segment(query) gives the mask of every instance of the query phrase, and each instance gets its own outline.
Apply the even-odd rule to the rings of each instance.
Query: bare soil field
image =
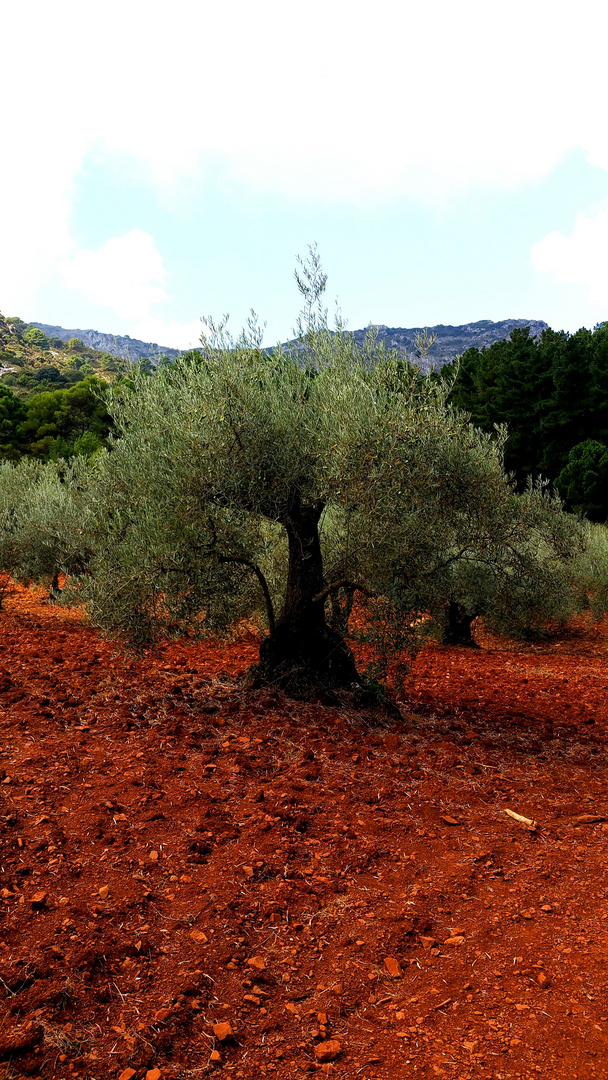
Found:
[[[125,659],[71,612],[46,605],[43,594],[14,589],[0,618],[0,1079],[176,1080],[209,1076],[294,1078],[316,1073],[367,1080],[412,1078],[585,1080],[608,1075],[608,797],[606,765],[608,706],[608,628],[580,624],[562,637],[534,647],[483,637],[481,650],[428,647],[419,655],[400,721],[374,721],[370,715],[239,689],[239,677],[258,655],[255,635],[245,633],[230,647],[174,642],[142,660]]]

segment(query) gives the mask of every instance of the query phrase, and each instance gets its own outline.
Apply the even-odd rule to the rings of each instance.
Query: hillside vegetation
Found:
[[[111,419],[102,398],[102,393],[108,386],[120,383],[130,365],[121,359],[88,347],[76,338],[67,341],[48,337],[40,330],[16,317],[6,318],[0,315],[0,458],[15,461],[26,455],[45,461],[79,455],[90,456],[104,446],[111,427]]]
[[[605,521],[608,514],[608,324],[602,323],[592,331],[582,328],[572,335],[546,328],[537,338],[526,328],[515,328],[508,341],[499,341],[483,349],[469,348],[451,369],[456,378],[450,401],[467,412],[476,426],[490,432],[499,424],[507,424],[509,433],[505,448],[505,467],[514,473],[521,489],[530,475],[541,475],[553,483],[569,509],[586,514],[591,520]]]

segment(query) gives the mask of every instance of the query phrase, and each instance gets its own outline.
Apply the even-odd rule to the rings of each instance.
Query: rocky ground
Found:
[[[71,613],[46,605],[43,595],[16,589],[0,622],[0,1077],[176,1080],[206,1076],[295,1078],[310,1073],[375,1080],[421,1077],[583,1080],[608,1072],[608,796],[606,770],[608,629],[582,625],[547,645],[519,646],[486,638],[480,651],[429,647],[419,656],[401,721],[377,726],[366,716],[238,688],[238,676],[256,657],[257,641],[246,633],[231,647],[171,643],[146,660],[126,661]]]

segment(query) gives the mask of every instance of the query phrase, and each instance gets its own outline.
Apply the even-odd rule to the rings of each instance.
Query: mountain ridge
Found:
[[[514,329],[530,327],[531,336],[536,337],[549,325],[542,320],[506,319],[501,321],[483,320],[457,325],[445,324],[423,327],[389,327],[383,324],[371,324],[366,328],[353,331],[354,340],[361,344],[369,331],[373,330],[382,344],[401,353],[405,353],[424,370],[442,367],[469,348],[475,346],[481,349],[501,340],[506,340]],[[135,361],[146,358],[155,361],[162,357],[175,360],[183,351],[178,349],[132,338],[128,335],[114,335],[90,329],[68,329],[38,322],[29,323],[50,336],[66,341],[76,337],[89,347],[111,355]],[[436,339],[425,357],[418,355],[416,338],[425,332],[436,335]]]

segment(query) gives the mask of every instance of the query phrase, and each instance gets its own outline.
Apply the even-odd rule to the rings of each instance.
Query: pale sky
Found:
[[[315,240],[329,276],[328,304],[337,299],[350,328],[374,322],[403,327],[509,317],[543,319],[556,328],[573,330],[608,318],[608,80],[605,53],[608,7],[597,0],[460,0],[391,1],[311,0],[301,5],[280,0],[171,0],[108,0],[100,6],[73,0],[9,0],[2,13],[0,311],[26,319],[124,334],[184,349],[198,340],[201,316],[230,313],[232,330],[238,332],[252,306],[267,324],[266,344],[286,338],[297,318],[298,298],[292,276],[295,259]]]

